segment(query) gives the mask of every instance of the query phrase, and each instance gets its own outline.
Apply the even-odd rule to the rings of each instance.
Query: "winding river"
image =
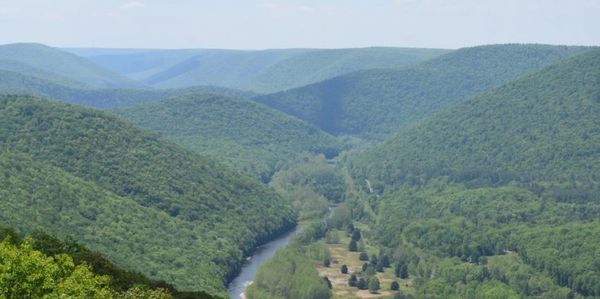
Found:
[[[292,230],[276,239],[265,244],[257,248],[252,257],[250,257],[242,267],[240,274],[228,285],[228,293],[231,299],[244,299],[244,293],[247,286],[252,283],[258,268],[274,254],[276,250],[286,246],[290,240],[298,231],[302,229],[300,225],[298,225]],[[328,215],[325,217],[330,218],[333,214],[336,207],[334,206],[330,206]]]
[[[274,253],[278,249],[287,246],[290,239],[299,229],[297,225],[296,228],[274,240],[267,243],[257,248],[252,257],[243,265],[240,274],[228,285],[228,293],[231,299],[237,299],[244,298],[243,294],[246,288],[253,280],[257,270],[261,264],[268,260]]]

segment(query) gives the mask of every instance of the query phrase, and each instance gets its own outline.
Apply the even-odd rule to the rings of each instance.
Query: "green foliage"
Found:
[[[360,277],[357,282],[356,285],[359,290],[364,290],[368,289],[368,286],[366,278]]]
[[[248,299],[294,298],[301,299],[327,299],[331,297],[331,291],[325,281],[319,276],[310,259],[301,254],[294,248],[285,248],[277,251],[274,256],[262,265],[257,272],[254,283],[247,288],[246,294]]]
[[[340,243],[340,239],[339,235],[337,231],[329,230],[326,235],[325,239],[327,244],[338,244]]]
[[[327,221],[329,226],[338,229],[346,229],[351,232],[355,229],[352,225],[352,216],[351,211],[347,204],[343,203],[337,207],[331,216]]]
[[[316,128],[268,107],[245,99],[216,95],[191,95],[130,107],[116,112],[131,122],[144,128],[157,133],[195,152],[210,155],[228,162],[245,173],[258,177],[266,182],[281,165],[281,161],[285,161],[295,157],[304,152],[321,153],[328,155],[336,155],[339,147],[337,140]]]
[[[306,153],[297,157],[273,176],[271,184],[276,190],[292,190],[298,187],[305,187],[310,189],[316,193],[322,196],[331,202],[338,203],[343,201],[345,193],[345,183],[342,177],[336,168],[328,164],[324,155],[313,155]]]
[[[352,239],[349,243],[348,250],[352,252],[356,252],[358,250],[356,241]]]
[[[31,240],[27,240],[18,247],[5,240],[0,243],[0,298],[75,298],[106,299],[111,298],[111,293],[108,287],[109,276],[96,276],[84,265],[76,266],[68,255],[57,255],[49,258],[31,247]]]
[[[471,181],[475,185],[498,185],[512,180],[525,181],[547,181],[565,184],[575,181],[588,184],[600,181],[600,152],[596,149],[600,139],[597,129],[600,125],[600,103],[594,99],[600,92],[600,51],[594,50],[556,64],[498,88],[486,92],[453,107],[401,132],[375,148],[351,158],[350,169],[354,169],[357,177],[367,177],[372,181],[389,186],[407,182],[417,184],[433,177],[448,176],[454,181]]]
[[[365,252],[361,252],[359,255],[359,260],[362,261],[368,261],[369,259],[368,254]]]
[[[152,280],[140,273],[126,270],[114,264],[99,253],[91,251],[86,247],[76,242],[69,237],[63,240],[57,238],[37,229],[26,238],[27,242],[23,248],[30,248],[50,257],[63,256],[67,256],[72,259],[75,266],[81,266],[88,267],[95,275],[109,278],[108,284],[114,298],[146,298],[169,299],[173,298],[180,299],[210,299],[216,298],[203,292],[183,292],[176,290],[174,286],[163,281],[158,281]],[[18,247],[23,243],[23,238],[10,227],[4,227],[0,229],[0,239]]]
[[[380,284],[379,279],[375,276],[368,278],[368,286],[369,292],[374,294],[378,292],[380,288]]]
[[[256,246],[292,226],[295,222],[293,210],[277,194],[249,178],[243,177],[211,160],[191,153],[103,113],[24,97],[2,97],[0,101],[0,143],[3,149],[0,153],[0,196],[3,200],[3,208],[0,212],[0,222],[9,224],[25,232],[41,226],[51,233],[59,236],[70,235],[92,249],[104,253],[119,265],[131,269],[138,269],[152,278],[166,280],[186,290],[224,291],[224,284],[236,271],[242,263],[244,254]]]
[[[346,266],[345,264],[341,266],[340,271],[343,274],[348,274],[348,269],[347,264]]]
[[[351,276],[348,281],[348,285],[351,287],[355,287],[357,286],[358,280],[357,276],[355,274],[351,274]]]
[[[591,50],[578,56],[562,61],[497,88],[485,92],[402,131],[382,144],[358,154],[346,157],[348,167],[356,181],[369,180],[376,195],[367,204],[377,211],[376,237],[384,246],[406,250],[405,256],[396,270],[398,275],[404,264],[417,277],[421,296],[438,296],[446,298],[479,298],[487,296],[494,298],[533,297],[554,298],[599,297],[599,240],[590,236],[598,235],[600,208],[598,197],[600,158],[598,154],[600,107],[596,97],[600,92],[600,50]],[[498,265],[496,256],[516,251],[522,262],[510,260],[510,266]],[[445,270],[439,258],[455,257],[466,265],[457,264]],[[489,261],[495,262],[483,267]]]
[[[476,93],[494,87],[556,61],[582,52],[588,48],[535,45],[495,45],[461,49],[424,62],[415,66],[393,70],[370,70],[357,72],[299,88],[255,98],[260,102],[309,122],[330,133],[337,135],[356,135],[364,137],[381,137],[393,132]]]

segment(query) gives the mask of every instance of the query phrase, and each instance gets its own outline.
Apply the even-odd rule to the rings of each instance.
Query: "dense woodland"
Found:
[[[252,51],[212,50],[68,49],[71,53],[37,44],[0,45],[0,122],[0,298],[222,298],[226,297],[226,287],[256,247],[300,225],[292,241],[261,266],[246,292],[247,299],[392,298],[486,298],[569,299],[600,298],[600,150],[600,52],[597,48],[536,45],[492,45],[455,50],[384,48],[322,50],[304,49]],[[254,93],[289,90],[265,95]]]
[[[380,138],[426,116],[441,110],[471,95],[514,79],[535,69],[581,52],[586,48],[533,45],[495,45],[461,49],[450,53],[409,67],[397,69],[366,70],[353,73],[303,87],[255,98],[260,102],[309,122],[332,134],[339,135],[354,135],[371,138]]]
[[[497,281],[509,286],[503,298],[510,298],[509,293],[514,292],[517,297],[565,298],[599,296],[600,274],[597,269],[600,244],[598,238],[598,182],[597,131],[600,112],[597,98],[600,79],[600,52],[594,50],[556,64],[495,89],[485,92],[399,132],[382,144],[345,158],[347,168],[359,183],[367,177],[373,187],[372,195],[364,184],[362,188],[367,195],[367,206],[377,214],[366,221],[372,222],[374,238],[383,246],[400,252],[408,261],[408,272],[423,280],[419,291],[423,296],[433,294],[444,297],[477,298],[465,291],[478,289],[481,281],[462,280],[450,285],[429,277],[436,273],[447,271],[439,259],[453,261],[458,266],[475,265],[486,269],[485,281]],[[497,264],[489,265],[490,260],[514,265],[503,265],[504,273],[496,273]],[[516,273],[506,273],[506,266],[521,270]],[[356,213],[364,209],[365,205],[355,204]]]
[[[78,240],[124,265],[142,265],[139,269],[153,278],[169,280],[185,290],[193,289],[222,290],[225,282],[235,274],[245,254],[251,251],[255,246],[294,225],[295,217],[289,204],[273,191],[208,158],[191,153],[102,112],[24,97],[5,97],[0,99],[0,141],[3,146],[2,188],[3,200],[9,205],[1,211],[2,221],[25,232],[39,226],[56,235],[72,235]]]
[[[130,122],[150,131],[159,133],[172,141],[196,152],[216,157],[231,164],[251,176],[260,177],[262,181],[268,182],[273,174],[291,157],[297,156],[303,152],[322,153],[329,157],[337,155],[342,144],[332,136],[295,118],[247,99],[210,95],[196,95],[174,98],[126,108],[114,111]]]

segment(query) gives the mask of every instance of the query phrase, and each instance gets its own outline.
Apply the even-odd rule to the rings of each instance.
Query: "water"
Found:
[[[236,299],[245,298],[242,296],[247,286],[251,283],[255,276],[256,272],[260,265],[269,259],[277,249],[287,246],[290,239],[296,232],[298,228],[294,228],[293,230],[272,241],[271,241],[256,249],[253,256],[243,265],[240,274],[228,285],[228,291],[230,298]]]
[[[253,256],[243,265],[240,274],[228,285],[228,293],[231,299],[244,299],[243,294],[247,286],[251,284],[256,274],[257,269],[274,254],[276,250],[288,245],[289,241],[296,233],[301,231],[302,227],[298,224],[294,229],[278,238],[256,249]],[[331,218],[337,206],[331,206],[328,208],[329,212],[326,216],[327,218]]]

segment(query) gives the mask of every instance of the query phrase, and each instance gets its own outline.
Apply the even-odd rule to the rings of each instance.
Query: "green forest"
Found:
[[[158,299],[239,298],[242,291],[246,299],[596,299],[600,297],[600,55],[598,47],[531,44],[484,45],[453,50],[385,47],[326,49],[301,48],[254,50],[190,49],[58,48],[39,44],[0,44],[0,298],[73,298]]]
[[[0,215],[3,222],[25,232],[37,227],[44,228],[56,235],[70,235],[124,265],[143,265],[139,269],[153,278],[169,280],[185,290],[194,289],[222,292],[224,283],[237,271],[245,255],[257,245],[294,225],[295,217],[290,205],[275,192],[206,157],[196,155],[102,112],[24,97],[2,97],[0,101],[0,141],[5,149],[2,153],[2,198],[6,204]]]
[[[132,123],[150,131],[156,132],[182,146],[198,153],[212,156],[228,162],[234,167],[247,174],[268,182],[275,171],[282,167],[287,157],[294,157],[304,152],[322,153],[329,157],[338,155],[341,145],[335,138],[315,127],[275,110],[246,99],[218,95],[202,94],[167,99],[117,110],[115,112]]]
[[[257,97],[257,101],[297,117],[315,125],[325,131],[335,135],[354,135],[369,139],[382,137],[479,92],[494,87],[563,58],[572,56],[585,50],[583,47],[567,47],[536,45],[493,45],[461,49],[405,68],[393,69],[380,69],[359,71],[295,89]]]

